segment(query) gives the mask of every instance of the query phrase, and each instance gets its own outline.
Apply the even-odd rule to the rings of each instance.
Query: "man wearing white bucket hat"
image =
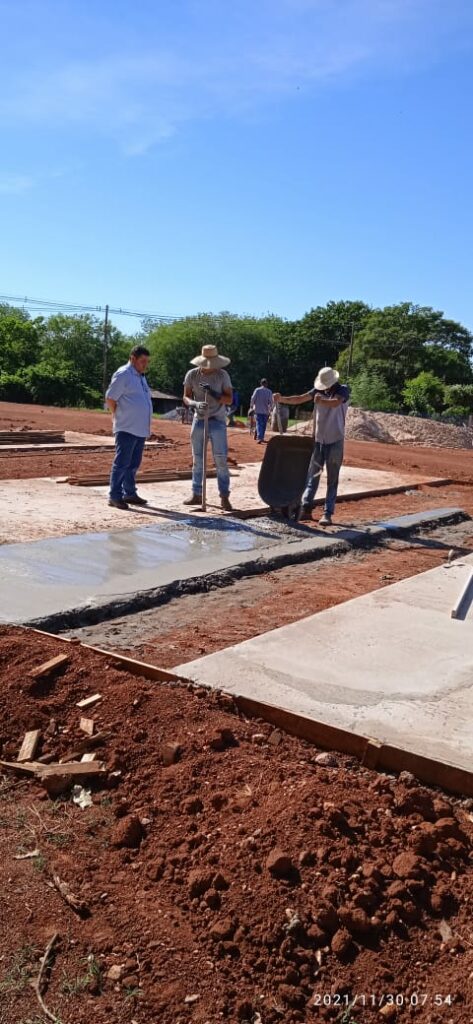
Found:
[[[187,372],[184,381],[184,404],[195,411],[191,432],[191,442],[193,455],[192,494],[183,504],[190,505],[202,505],[203,495],[204,440],[206,422],[217,474],[217,480],[222,510],[231,511],[229,496],[230,488],[230,479],[227,462],[228,452],[226,416],[226,406],[232,405],[232,383],[226,368],[231,360],[219,354],[216,345],[204,345],[200,355],[190,361],[195,368]]]
[[[345,425],[349,399],[349,386],[340,384],[338,372],[330,367],[324,367],[319,372],[314,382],[314,387],[303,395],[284,397],[276,393],[274,397],[275,401],[289,405],[299,405],[314,399],[314,448],[309,468],[305,491],[302,500],[301,519],[310,519],[314,500],[319,485],[322,468],[326,467],[327,477],[327,490],[324,511],[319,525],[327,526],[331,525],[337,497],[340,468],[343,460]]]

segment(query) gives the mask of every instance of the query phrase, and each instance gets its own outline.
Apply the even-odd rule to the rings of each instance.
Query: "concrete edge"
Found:
[[[307,538],[296,545],[292,543],[280,544],[269,552],[227,568],[196,577],[172,581],[162,586],[103,600],[94,605],[80,606],[66,611],[24,621],[17,624],[56,633],[99,623],[109,619],[146,610],[168,603],[174,598],[201,593],[225,587],[243,578],[261,575],[287,566],[313,562],[326,558],[344,554],[352,550],[375,547],[391,536],[415,534],[422,530],[461,522],[470,518],[461,508],[446,508],[399,517],[387,523],[382,522],[367,524],[362,528],[344,531],[342,536]]]

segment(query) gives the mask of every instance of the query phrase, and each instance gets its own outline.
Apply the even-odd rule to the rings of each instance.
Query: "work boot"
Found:
[[[220,502],[222,510],[229,512],[233,510],[228,496],[221,496]]]
[[[299,521],[304,521],[311,520],[312,516],[312,511],[311,507],[306,505],[302,505],[299,515]]]
[[[126,496],[122,499],[128,504],[131,504],[137,506],[146,506],[148,503],[146,499],[142,498],[136,494],[131,496]]]
[[[326,512],[325,511],[319,521],[319,525],[322,526],[331,526],[332,524],[332,518],[330,514]]]
[[[191,496],[183,501],[183,504],[187,506],[202,505],[202,495],[198,495],[193,493]]]
[[[109,506],[123,510],[128,510],[128,506],[124,499],[115,500],[110,498],[108,501]]]

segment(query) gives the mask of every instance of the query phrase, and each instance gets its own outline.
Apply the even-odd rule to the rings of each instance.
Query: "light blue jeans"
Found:
[[[226,422],[210,417],[209,422],[209,435],[217,476],[218,489],[221,497],[228,497],[230,492],[230,479],[227,462],[228,450]],[[193,455],[192,490],[194,494],[200,496],[202,492],[203,469],[204,421],[194,417],[191,433],[191,443]]]
[[[302,499],[302,505],[311,508],[320,482],[320,470],[326,467],[327,475],[327,490],[324,511],[330,515],[334,513],[338,489],[340,469],[343,461],[344,443],[343,439],[330,444],[315,443],[308,472],[306,487]]]

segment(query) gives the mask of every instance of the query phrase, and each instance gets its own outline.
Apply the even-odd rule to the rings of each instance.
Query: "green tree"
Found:
[[[231,361],[229,369],[234,386],[241,394],[243,402],[247,404],[254,388],[262,376],[274,379],[279,376],[281,363],[284,358],[283,331],[284,322],[275,317],[258,318],[233,316],[227,312],[216,316],[204,314],[172,323],[157,326],[141,339],[151,351],[150,377],[160,388],[181,396],[185,374],[191,367],[191,359],[200,353],[202,346],[206,344],[216,344],[220,353],[229,357]]]
[[[396,411],[396,404],[386,385],[386,382],[380,374],[374,371],[364,370],[352,379],[350,387],[351,391],[351,401],[353,405],[365,410],[391,412]]]
[[[443,380],[443,370],[450,380],[456,374],[471,373],[470,362],[473,338],[466,329],[453,321],[444,320],[442,313],[435,311],[430,307],[420,307],[406,302],[397,305],[373,310],[361,328],[355,335],[353,369],[355,376],[366,368],[379,374],[386,382],[388,389],[396,401],[400,402],[406,381],[416,377],[421,371],[434,372]],[[346,368],[348,353],[344,350],[338,364],[339,368]]]
[[[473,415],[473,384],[458,384],[445,387],[445,416],[465,419]]]
[[[22,369],[35,362],[39,358],[41,350],[42,320],[31,321],[18,317],[13,313],[0,316],[0,364],[2,373],[6,374],[15,375]]]
[[[428,414],[432,414],[441,410],[444,402],[444,386],[442,381],[432,373],[427,371],[423,371],[414,378],[407,381],[402,393],[405,404],[413,413]]]

